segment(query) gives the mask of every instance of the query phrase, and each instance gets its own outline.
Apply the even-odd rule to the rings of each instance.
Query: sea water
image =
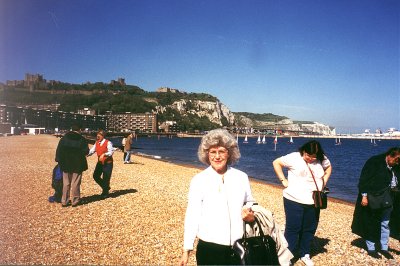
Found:
[[[329,196],[335,198],[347,201],[353,203],[356,201],[358,190],[357,186],[361,170],[367,159],[374,155],[386,152],[391,147],[400,146],[400,140],[377,140],[375,145],[368,139],[341,139],[341,145],[336,145],[335,139],[325,138],[315,139],[320,142],[324,150],[332,165],[332,174],[327,185],[330,189]],[[281,184],[275,175],[272,164],[273,160],[279,157],[298,150],[299,146],[312,139],[308,138],[294,138],[294,144],[289,143],[289,138],[279,137],[275,149],[274,138],[268,137],[266,144],[257,144],[257,138],[249,138],[248,144],[243,143],[243,138],[239,138],[238,142],[241,154],[240,161],[234,167],[247,173],[250,177],[274,184]],[[186,164],[205,168],[206,166],[199,162],[197,155],[197,151],[201,138],[175,138],[155,137],[141,137],[134,141],[132,146],[134,153],[140,153],[158,158],[175,163]],[[121,142],[121,138],[116,138],[111,140],[115,146],[119,146]]]

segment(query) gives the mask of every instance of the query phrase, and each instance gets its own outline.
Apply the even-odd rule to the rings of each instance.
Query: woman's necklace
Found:
[[[222,189],[224,184],[224,175],[225,174],[221,175],[221,181],[223,181],[219,183],[219,187],[218,190],[220,193]]]

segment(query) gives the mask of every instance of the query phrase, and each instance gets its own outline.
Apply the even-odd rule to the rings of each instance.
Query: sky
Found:
[[[384,131],[391,127],[400,128],[400,1],[392,0],[170,0],[0,0],[0,82],[24,79],[25,73],[42,74],[45,79],[80,84],[86,82],[109,82],[121,77],[130,85],[135,85],[147,91],[154,91],[160,87],[169,87],[188,92],[207,93],[215,96],[233,112],[271,113],[288,117],[294,120],[315,121],[335,127],[337,133],[360,133],[367,129],[373,131],[378,128]]]

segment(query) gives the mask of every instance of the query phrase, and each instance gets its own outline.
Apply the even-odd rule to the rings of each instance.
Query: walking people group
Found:
[[[60,140],[56,150],[55,160],[58,164],[62,172],[62,194],[61,201],[62,207],[67,207],[70,205],[73,207],[77,207],[80,203],[80,188],[83,172],[88,169],[88,166],[86,157],[96,153],[98,160],[93,175],[94,181],[101,187],[102,191],[101,196],[106,198],[109,194],[110,188],[110,183],[113,166],[113,155],[114,151],[112,142],[106,139],[105,138],[105,133],[102,129],[97,132],[96,142],[89,151],[88,141],[80,133],[80,125],[73,125],[70,131],[65,134]]]

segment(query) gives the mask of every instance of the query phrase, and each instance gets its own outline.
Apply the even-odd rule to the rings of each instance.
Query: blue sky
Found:
[[[115,0],[111,1],[91,0],[0,0],[0,82],[24,78],[25,73],[43,74],[46,79],[77,83],[101,81],[105,82],[122,77],[131,85],[136,85],[147,91],[152,91],[165,86],[189,92],[205,92],[216,96],[234,112],[274,113],[298,120],[310,120],[328,124],[337,128],[338,133],[360,132],[365,128],[386,130],[390,127],[400,128],[400,55],[400,0],[245,0],[208,0],[204,1],[186,0]]]

